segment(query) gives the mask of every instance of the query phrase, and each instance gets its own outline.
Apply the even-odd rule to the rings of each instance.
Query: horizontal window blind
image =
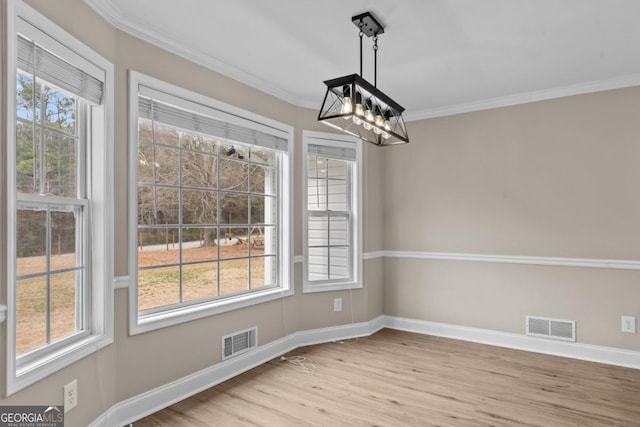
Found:
[[[208,116],[181,108],[148,97],[138,96],[139,116],[145,118],[176,127],[190,130],[212,136],[280,151],[286,152],[288,148],[288,141],[283,138],[254,129],[230,123]]]
[[[308,144],[307,151],[309,155],[313,155],[330,158],[343,160],[354,161],[356,160],[356,152],[355,143],[353,148],[345,146],[341,147],[325,145]]]
[[[58,87],[93,103],[98,104],[102,103],[104,85],[102,81],[86,73],[73,65],[22,36],[18,36],[17,56],[19,68],[26,72],[34,74]]]

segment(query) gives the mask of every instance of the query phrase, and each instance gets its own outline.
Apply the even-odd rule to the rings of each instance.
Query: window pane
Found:
[[[183,262],[210,260],[214,260],[218,258],[217,233],[217,228],[213,227],[204,227],[202,228],[183,228],[182,232],[183,244]]]
[[[25,353],[46,344],[46,334],[47,324],[46,307],[47,303],[46,282],[46,276],[21,280],[17,280],[16,287],[16,348],[18,354]]]
[[[309,178],[307,182],[307,205],[309,210],[327,210],[327,182],[325,178],[318,179],[316,178]]]
[[[171,148],[161,147],[155,146],[155,181],[157,184],[174,185],[179,185],[179,180],[180,167],[179,164],[179,150]]]
[[[222,242],[220,248],[220,257],[223,258],[246,257],[249,255],[249,244],[248,239],[249,233],[249,229],[245,227],[241,228],[221,228],[220,230]]]
[[[339,179],[346,180],[347,176],[348,163],[347,161],[332,159],[326,159],[327,171],[329,178]]]
[[[321,157],[310,155],[307,160],[307,176],[310,178],[315,178],[317,179],[322,178],[326,178],[328,169],[327,159]]]
[[[331,280],[338,279],[349,279],[349,259],[348,248],[335,248],[333,247],[329,249],[330,255],[330,268],[329,268]]]
[[[40,132],[34,132],[34,126],[18,121],[16,131],[16,183],[18,192],[31,194],[40,192],[39,186],[40,180]]]
[[[190,187],[213,188],[217,188],[217,157],[211,155],[201,154],[183,151],[183,161],[182,170],[183,178],[182,185]]]
[[[347,246],[349,243],[349,223],[347,218],[343,217],[334,217],[336,216],[330,218],[330,230],[329,234],[331,246],[338,245],[342,245]]]
[[[153,133],[152,124],[151,120],[146,119],[142,118],[139,118],[138,123],[138,139],[140,143],[144,142],[151,143],[153,142]]]
[[[179,136],[178,131],[173,128],[156,123],[154,127],[153,135],[155,144],[169,145],[174,146],[179,146]]]
[[[139,270],[138,275],[138,309],[143,310],[155,308],[179,303],[179,266],[173,267],[157,268],[146,270]]]
[[[182,144],[183,148],[200,152],[213,154],[217,154],[218,145],[215,139],[201,135],[194,134],[190,133],[184,133],[182,137]]]
[[[247,194],[237,194],[222,192],[220,192],[220,215],[219,224],[248,224],[249,220],[248,215],[249,198]]]
[[[251,278],[250,283],[251,289],[275,285],[276,283],[276,271],[275,264],[276,260],[275,256],[270,256],[268,257],[252,257],[250,262],[251,272]]]
[[[81,265],[76,258],[76,219],[73,212],[63,212],[53,211],[51,214],[50,259],[50,266],[51,270],[56,270],[73,267],[77,265]]]
[[[271,255],[277,255],[277,238],[276,227],[272,226],[270,227],[255,227],[252,234],[253,234],[254,238],[252,246],[252,254],[260,255],[260,249],[264,254]]]
[[[154,184],[154,172],[156,168],[154,161],[153,147],[151,144],[141,143],[138,146],[138,182],[143,183]]]
[[[80,273],[74,271],[51,275],[51,341],[59,339],[75,332],[76,330],[76,290],[79,286],[76,282]]]
[[[45,109],[45,125],[54,129],[59,130],[71,135],[76,135],[76,113],[77,109],[76,100],[72,96],[45,85],[44,95]]]
[[[308,273],[310,281],[321,280],[328,280],[328,249],[323,247],[318,248],[309,248],[308,263]]]
[[[248,266],[249,262],[248,259],[241,259],[237,260],[220,261],[220,293],[221,295],[243,291],[249,289],[248,278]]]
[[[216,224],[217,206],[217,193],[210,191],[196,191],[184,190],[182,193],[182,205],[183,213],[182,220],[183,224],[199,224],[203,225],[208,224]]]
[[[166,265],[169,264],[176,264],[180,262],[180,251],[179,228],[138,228],[138,267]]]
[[[254,165],[251,165],[250,170],[250,191],[254,193],[265,194],[275,194],[275,173],[273,168]]]
[[[275,154],[273,151],[259,147],[252,147],[250,151],[250,158],[252,163],[257,163],[262,165],[275,166]]]
[[[188,265],[182,267],[182,292],[183,302],[191,301],[204,298],[209,298],[217,296],[217,262]]]
[[[16,247],[17,261],[17,276],[29,274],[46,272],[47,265],[46,254],[47,224],[47,213],[43,210],[38,211],[25,209],[21,209],[17,211]]]
[[[46,170],[44,191],[49,194],[66,197],[77,197],[76,186],[77,173],[76,152],[76,139],[72,137],[66,137],[57,132],[45,130],[44,134],[45,142],[45,164]]]
[[[313,216],[308,218],[308,245],[313,247],[314,246],[328,246],[329,226],[328,216]]]
[[[349,196],[347,181],[342,179],[338,179],[330,178],[328,181],[328,200],[327,209],[331,210],[340,211],[346,211],[350,209],[348,200]]]
[[[155,188],[148,186],[139,186],[137,195],[138,199],[138,225],[148,225],[157,223],[155,209]]]
[[[20,118],[31,121],[40,121],[40,110],[41,106],[40,99],[40,92],[39,85],[36,85],[34,90],[34,85],[32,77],[19,72],[17,75],[17,117]]]
[[[246,162],[224,158],[220,158],[220,188],[224,190],[242,191],[247,193],[248,189],[248,165]]]
[[[226,142],[220,143],[220,148],[219,153],[220,157],[226,157],[232,159],[245,160],[249,160],[249,148],[248,148],[241,144],[237,144]]]
[[[144,212],[150,212],[153,218],[146,219],[155,224],[179,224],[179,190],[172,188],[161,188],[157,187],[154,189],[152,188],[150,193],[145,195],[144,201],[146,204],[144,207]]]

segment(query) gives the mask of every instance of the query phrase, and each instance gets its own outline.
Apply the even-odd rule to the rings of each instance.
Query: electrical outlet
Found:
[[[636,318],[632,316],[622,316],[621,319],[621,331],[624,333],[631,333],[635,334],[636,332]]]
[[[78,394],[77,379],[74,379],[73,381],[64,386],[63,395],[64,393],[63,400],[64,408],[64,412],[66,413],[78,405]]]
[[[341,312],[342,310],[342,298],[334,298],[334,312]]]

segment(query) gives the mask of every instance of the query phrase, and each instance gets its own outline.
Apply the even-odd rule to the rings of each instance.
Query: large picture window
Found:
[[[287,128],[263,118],[250,120],[238,111],[230,111],[217,102],[131,71],[132,101],[136,111],[131,158],[136,183],[133,203],[136,211],[135,242],[131,249],[134,256],[136,315],[138,326],[132,332],[154,328],[164,324],[207,314],[264,296],[278,296],[289,289],[288,254],[288,202],[287,191],[289,132]]]
[[[360,210],[361,195],[359,173],[360,144],[355,140],[337,135],[313,132],[304,132],[304,154],[305,158],[304,177],[304,214],[305,218],[304,237],[304,291],[309,292],[344,289],[361,287],[360,272],[361,255]]]
[[[10,394],[112,341],[112,310],[111,211],[111,147],[110,134],[112,65],[21,2],[16,2],[14,15],[15,37],[10,44],[12,101],[9,122],[15,124],[9,132],[9,140],[13,142],[7,151],[9,217],[8,222],[8,299],[9,307],[7,387]]]

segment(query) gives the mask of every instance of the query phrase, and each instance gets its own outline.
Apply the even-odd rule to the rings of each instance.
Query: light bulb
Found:
[[[382,132],[382,136],[384,139],[388,139],[392,136],[390,134],[386,132]]]
[[[351,114],[353,110],[353,107],[351,98],[347,96],[344,97],[344,102],[341,107],[341,114]]]
[[[380,114],[376,114],[374,121],[375,126],[374,131],[377,135],[381,134],[384,126],[384,119],[382,115]]]
[[[354,123],[354,124],[359,125],[363,123],[362,118],[364,115],[363,107],[361,102],[357,102],[357,98],[356,97],[355,111],[355,115],[353,115],[352,119]]]
[[[368,106],[367,104],[367,109],[365,110],[364,115],[365,120],[363,124],[365,128],[365,129],[369,130],[372,128],[372,124],[374,121],[374,117],[373,113],[369,104]]]

